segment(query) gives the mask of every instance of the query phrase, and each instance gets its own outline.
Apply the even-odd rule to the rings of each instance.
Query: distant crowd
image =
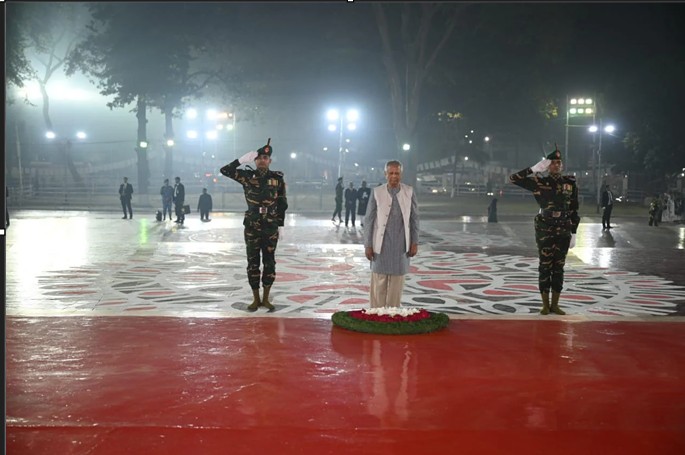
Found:
[[[683,194],[678,192],[667,192],[662,194],[657,193],[653,196],[649,206],[649,226],[657,226],[663,222],[668,222],[679,223],[685,221],[685,210]]]

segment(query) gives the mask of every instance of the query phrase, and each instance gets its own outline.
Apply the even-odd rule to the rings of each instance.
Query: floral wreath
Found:
[[[443,329],[449,324],[449,317],[442,313],[430,312],[424,309],[392,307],[375,308],[337,312],[332,315],[333,324],[345,329],[359,332],[381,334],[399,335],[428,333]]]

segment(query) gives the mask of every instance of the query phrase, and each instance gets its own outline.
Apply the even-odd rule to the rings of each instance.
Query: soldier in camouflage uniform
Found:
[[[580,221],[578,213],[578,189],[574,176],[565,176],[561,174],[562,167],[561,154],[557,149],[535,165],[510,175],[510,182],[532,192],[541,209],[535,219],[535,236],[539,254],[539,284],[543,305],[540,313],[545,315],[551,312],[561,315],[566,313],[559,308],[559,299],[562,288],[565,260],[568,250],[575,245],[575,234]],[[549,170],[548,176],[536,175],[547,170]],[[550,306],[550,288],[552,292],[552,298]]]
[[[255,152],[249,152],[219,170],[222,174],[240,183],[243,187],[248,209],[245,213],[243,222],[248,264],[247,269],[248,280],[253,292],[253,302],[247,307],[248,311],[256,311],[260,305],[271,311],[275,309],[269,299],[270,290],[275,278],[275,252],[284,222],[285,213],[287,209],[286,188],[282,172],[270,170],[272,150],[269,139],[266,145]],[[263,297],[259,295],[260,280],[260,254],[264,266],[261,275],[261,280],[264,290]],[[238,169],[239,165],[254,162],[258,169]]]

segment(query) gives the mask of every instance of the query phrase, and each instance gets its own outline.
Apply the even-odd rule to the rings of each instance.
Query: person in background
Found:
[[[610,185],[606,185],[601,197],[601,205],[603,209],[602,222],[603,230],[608,230],[613,228],[610,223],[612,210],[613,208],[614,196],[610,188]]]
[[[663,220],[667,222],[672,222],[676,220],[675,209],[675,204],[673,199],[670,194],[664,192],[663,215]]]
[[[494,197],[488,207],[488,222],[491,223],[495,223],[498,221],[497,218],[497,203],[498,199]]]
[[[122,219],[127,219],[127,209],[130,220],[132,218],[132,207],[131,203],[133,191],[133,186],[129,183],[127,177],[123,177],[123,182],[119,188],[120,201],[122,206],[124,217],[123,215]]]
[[[361,182],[361,187],[357,191],[358,206],[357,213],[360,217],[360,223],[363,228],[364,224],[364,221],[371,192],[371,189],[367,187],[367,183],[365,180]]]
[[[354,228],[356,219],[356,211],[357,191],[354,187],[353,181],[349,183],[349,188],[346,189],[344,194],[345,206],[345,211],[346,215],[345,220],[345,226],[348,227],[351,214],[352,225]]]
[[[203,188],[202,193],[199,198],[198,202],[198,206],[197,208],[200,213],[201,221],[209,221],[209,214],[212,210],[212,197],[207,192],[207,188]]]
[[[163,185],[160,190],[160,194],[162,198],[163,209],[162,212],[162,220],[166,219],[167,213],[170,221],[172,218],[172,204],[174,197],[174,188],[169,183],[169,179],[165,179]]]
[[[398,160],[387,161],[385,168],[386,184],[375,187],[369,201],[368,210],[365,220],[364,242],[366,258],[371,262],[370,307],[400,307],[405,276],[409,271],[410,259],[418,253],[419,229],[419,217],[417,201],[415,192],[411,186],[401,183],[402,165]]]
[[[343,177],[338,177],[337,184],[335,188],[335,210],[332,216],[332,221],[335,222],[336,215],[338,216],[338,220],[339,224],[343,222],[341,217],[342,213],[343,191]]]
[[[177,176],[175,179],[175,184],[173,190],[173,201],[175,206],[175,210],[176,218],[175,223],[182,224],[184,223],[185,215],[183,207],[185,199],[185,187],[181,182],[181,178]]]
[[[658,226],[661,219],[662,214],[661,213],[663,209],[661,199],[658,194],[655,194],[650,204],[649,211],[649,226]]]

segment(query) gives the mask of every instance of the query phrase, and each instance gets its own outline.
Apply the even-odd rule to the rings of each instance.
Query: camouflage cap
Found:
[[[271,146],[270,147],[270,142],[271,138],[268,138],[267,144],[257,150],[257,152],[258,156],[263,155],[267,155],[265,156],[271,157],[273,150]]]

